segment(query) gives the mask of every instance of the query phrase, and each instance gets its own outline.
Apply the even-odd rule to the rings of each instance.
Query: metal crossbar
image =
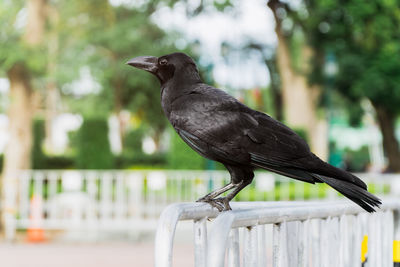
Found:
[[[400,199],[385,199],[380,210],[370,215],[354,204],[348,201],[310,202],[240,202],[232,203],[233,210],[219,214],[208,205],[197,203],[183,203],[170,205],[161,214],[156,235],[155,246],[155,267],[172,267],[172,252],[176,226],[179,220],[193,220],[194,248],[194,261],[196,267],[245,266],[272,266],[276,267],[299,266],[352,266],[361,266],[362,261],[368,260],[368,266],[393,266],[394,253],[392,243],[400,238],[400,220],[399,216],[400,204]],[[361,243],[368,236],[368,254],[361,250]]]

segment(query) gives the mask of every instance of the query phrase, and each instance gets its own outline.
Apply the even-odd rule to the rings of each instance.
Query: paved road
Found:
[[[0,244],[0,267],[142,267],[153,266],[153,245],[150,241],[142,243],[115,243],[87,244],[55,243],[33,244],[20,243],[14,244]],[[188,267],[193,266],[193,247],[185,242],[174,245],[174,267]]]

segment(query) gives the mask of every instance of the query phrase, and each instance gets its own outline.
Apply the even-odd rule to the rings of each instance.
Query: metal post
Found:
[[[207,224],[207,218],[202,218],[194,221],[194,227],[193,232],[194,232],[195,260],[195,267],[208,267],[206,266],[207,256],[207,227],[206,222]]]

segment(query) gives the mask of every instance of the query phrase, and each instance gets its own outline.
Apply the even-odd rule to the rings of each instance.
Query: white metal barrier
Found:
[[[184,171],[180,170],[158,171],[113,170],[109,171],[85,170],[30,170],[21,172],[18,176],[9,183],[13,188],[7,196],[14,198],[7,203],[16,203],[12,209],[8,208],[8,214],[5,227],[8,239],[13,239],[16,229],[26,229],[32,227],[47,229],[80,229],[94,233],[101,230],[136,231],[143,229],[156,229],[156,221],[161,212],[168,204],[185,201],[193,201],[210,191],[222,186],[229,181],[229,174],[225,171]],[[265,172],[257,172],[254,182],[239,194],[237,200],[295,200],[325,198],[333,199],[339,196],[335,191],[322,184],[316,185],[308,184]],[[383,194],[399,194],[398,189],[400,180],[399,176],[370,174],[362,174],[362,178],[367,182],[372,184],[374,191]]]
[[[400,239],[400,219],[399,215],[400,199],[385,199],[380,210],[372,214],[367,213],[353,203],[347,200],[323,202],[240,202],[232,203],[233,210],[219,214],[207,205],[199,203],[183,203],[170,205],[163,212],[159,221],[155,243],[155,267],[172,267],[172,252],[176,226],[179,220],[193,220],[194,256],[194,263],[195,267],[250,266],[263,266],[286,267],[294,266],[335,267],[352,267],[361,266],[362,262],[366,260],[363,266],[380,267],[386,267],[393,266],[393,260],[400,255],[400,247],[396,247]]]

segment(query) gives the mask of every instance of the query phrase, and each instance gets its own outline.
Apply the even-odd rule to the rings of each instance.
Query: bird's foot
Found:
[[[200,198],[195,201],[197,202],[208,202],[213,198],[211,198],[207,195],[205,196]]]
[[[199,199],[195,202],[204,202],[208,203],[213,207],[217,208],[220,212],[225,211],[232,210],[229,203],[230,200],[228,198],[224,197],[216,198],[214,199],[210,198],[204,197]]]

